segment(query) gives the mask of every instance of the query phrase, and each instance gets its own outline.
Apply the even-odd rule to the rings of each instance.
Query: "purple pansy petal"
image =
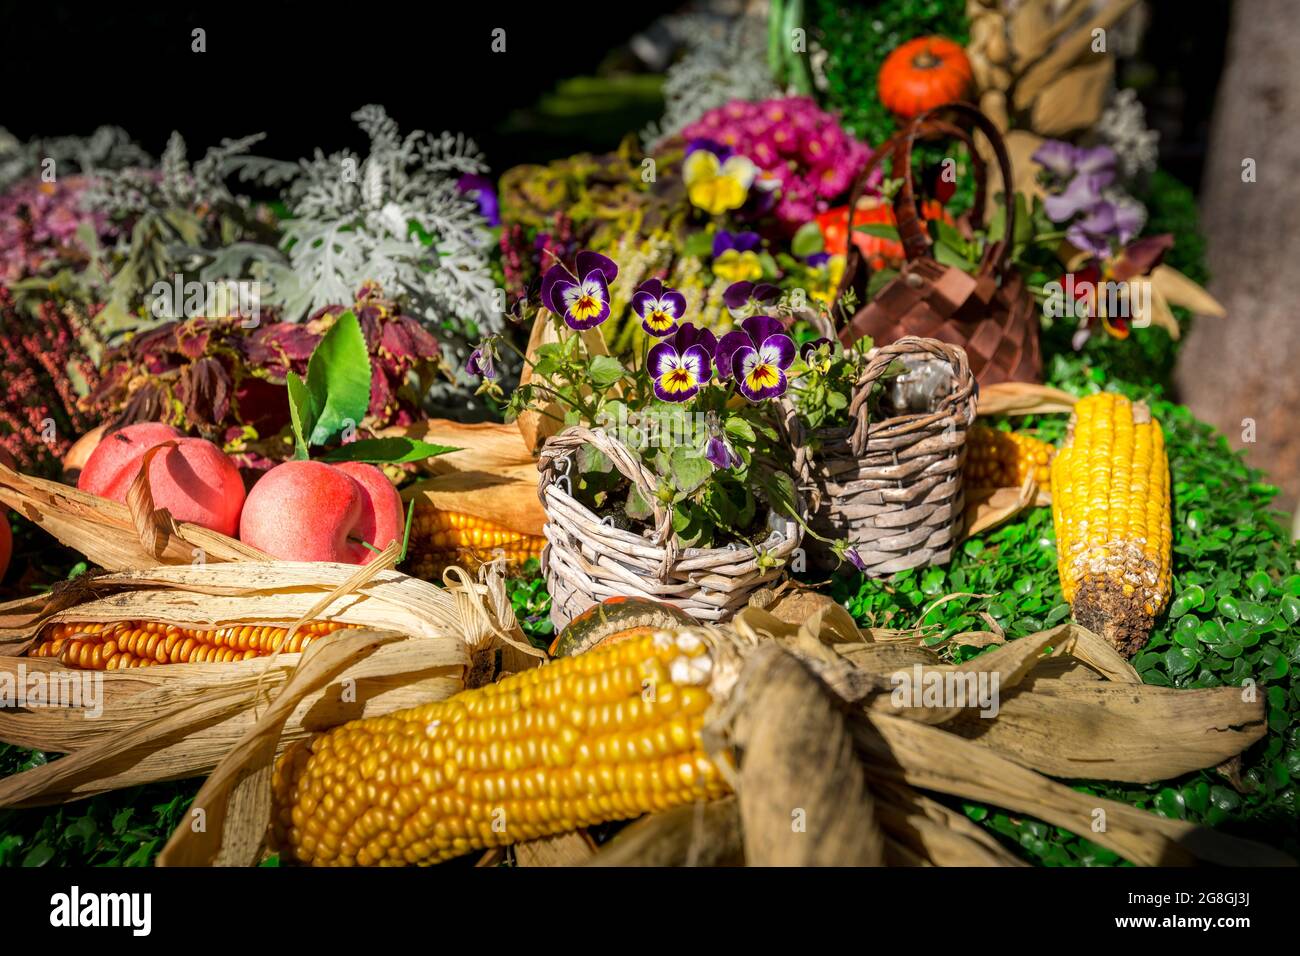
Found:
[[[747,279],[732,283],[724,292],[723,297],[725,305],[730,309],[739,309],[747,304],[755,288],[755,284]]]
[[[600,272],[606,283],[613,283],[618,273],[618,266],[612,259],[595,252],[586,250],[578,253],[576,261],[576,271],[578,275],[586,277],[593,271]]]
[[[739,251],[753,251],[758,249],[761,243],[761,239],[758,233],[750,231],[735,233],[734,242],[734,247]]]
[[[638,289],[631,298],[631,305],[635,313],[644,320],[647,313],[652,310],[658,300],[657,295],[643,289]]]
[[[637,288],[634,298],[643,293],[647,293],[654,299],[658,299],[664,294],[665,288],[661,280],[657,278],[650,278],[643,281]]]
[[[721,378],[729,378],[733,376],[733,366],[736,353],[742,349],[754,350],[750,336],[746,331],[735,330],[725,334],[719,341],[715,350],[715,362]]]
[[[782,370],[788,368],[792,363],[796,353],[795,343],[789,335],[784,333],[779,333],[767,337],[763,342],[759,351],[764,360],[775,363]]]
[[[725,470],[742,465],[744,460],[728,445],[725,439],[718,437],[710,437],[707,442],[704,453],[704,457],[719,470]]]
[[[727,251],[736,248],[735,243],[735,238],[732,233],[725,231],[719,231],[714,238],[712,250],[712,257],[717,258]]]
[[[651,348],[647,356],[647,367],[650,371],[652,376],[657,379],[677,366],[678,358],[678,352],[670,342],[659,342]]]
[[[742,323],[742,329],[749,335],[752,345],[756,348],[770,336],[775,334],[784,333],[785,329],[782,323],[777,319],[771,316],[759,314],[745,319]]]
[[[563,315],[563,305],[555,295],[555,288],[558,283],[564,282],[572,285],[572,278],[562,265],[557,264],[549,269],[544,275],[541,282],[540,297],[542,305],[558,315]]]
[[[867,566],[865,562],[857,552],[856,549],[850,547],[845,550],[845,556],[851,565],[860,571],[867,572]]]
[[[677,290],[667,289],[660,295],[660,303],[675,319],[680,320],[685,314],[687,303],[684,295]]]
[[[714,354],[718,345],[717,338],[711,330],[694,326],[691,322],[682,323],[674,338],[674,345],[679,352],[684,352],[696,345],[702,346],[710,355]]]
[[[697,344],[688,348],[681,355],[682,364],[690,371],[698,384],[705,384],[712,378],[711,353],[703,344]]]
[[[1075,176],[1060,194],[1047,196],[1043,200],[1045,212],[1053,222],[1063,222],[1080,212],[1097,204],[1102,199],[1101,190],[1110,183],[1105,176],[1080,174]]]
[[[805,343],[799,348],[799,354],[805,361],[822,346],[830,344],[830,340],[825,337],[821,337]]]

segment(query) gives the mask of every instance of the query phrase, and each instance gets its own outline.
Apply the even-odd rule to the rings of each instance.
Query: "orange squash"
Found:
[[[908,118],[935,107],[963,99],[971,88],[973,77],[971,65],[963,48],[952,40],[936,36],[927,36],[908,41],[895,49],[884,61],[878,79],[878,91],[882,103],[899,117]]]
[[[569,622],[549,647],[551,657],[563,657],[586,652],[604,643],[654,633],[661,630],[690,626],[697,623],[690,615],[673,605],[645,598],[615,596],[593,606]]]

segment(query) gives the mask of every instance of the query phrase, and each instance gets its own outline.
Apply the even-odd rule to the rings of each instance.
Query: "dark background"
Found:
[[[307,155],[314,149],[363,148],[365,139],[349,118],[352,111],[368,102],[383,104],[405,132],[413,128],[461,130],[477,138],[497,172],[515,163],[553,158],[584,148],[613,148],[618,138],[602,130],[547,132],[545,123],[509,123],[563,78],[637,64],[621,49],[631,35],[681,4],[667,0],[550,1],[545,3],[437,2],[419,6],[357,1],[339,5],[306,2],[140,5],[120,3],[79,4],[0,0],[0,123],[20,138],[87,132],[104,122],[122,126],[156,157],[174,128],[183,134],[193,157],[222,138],[264,131],[271,135],[256,151],[286,159]],[[1152,0],[1144,55],[1124,67],[1123,77],[1140,88],[1151,126],[1161,131],[1161,165],[1193,187],[1199,183],[1213,101],[1222,65],[1230,5],[1226,0]],[[506,29],[507,53],[495,54],[489,48],[494,27]],[[207,53],[191,53],[191,29],[206,29]],[[634,132],[651,115],[629,115],[621,129]]]

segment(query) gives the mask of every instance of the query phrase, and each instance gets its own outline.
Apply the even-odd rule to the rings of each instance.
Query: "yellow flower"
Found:
[[[742,207],[748,198],[749,190],[757,173],[757,168],[748,158],[738,155],[731,156],[725,163],[721,163],[716,155],[706,149],[697,149],[686,157],[683,167],[683,177],[691,204],[714,216]]]
[[[762,267],[757,254],[752,251],[741,252],[734,249],[728,249],[712,260],[711,270],[715,276],[732,283],[740,281],[756,281],[762,277]]]
[[[827,262],[809,273],[813,283],[809,293],[814,300],[829,305],[833,304],[834,298],[840,286],[843,277],[845,266],[845,257],[841,255],[833,255],[828,258]]]

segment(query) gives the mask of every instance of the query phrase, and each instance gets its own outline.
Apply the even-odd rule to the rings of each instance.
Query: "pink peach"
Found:
[[[175,520],[194,523],[230,536],[238,532],[239,519],[245,498],[243,482],[236,466],[216,445],[203,439],[183,437],[172,427],[158,423],[144,423],[128,427],[105,438],[90,456],[78,480],[78,488],[123,503],[139,472],[145,454],[156,445],[175,440],[177,446],[159,451],[150,462],[149,481],[155,507],[168,510]]]
[[[381,549],[402,533],[401,502],[395,488],[377,467],[356,463],[331,464],[309,461],[289,461],[276,466],[259,479],[249,493],[240,522],[240,540],[281,559],[299,561],[327,561],[362,565],[372,560],[375,554],[359,542],[366,541]]]

